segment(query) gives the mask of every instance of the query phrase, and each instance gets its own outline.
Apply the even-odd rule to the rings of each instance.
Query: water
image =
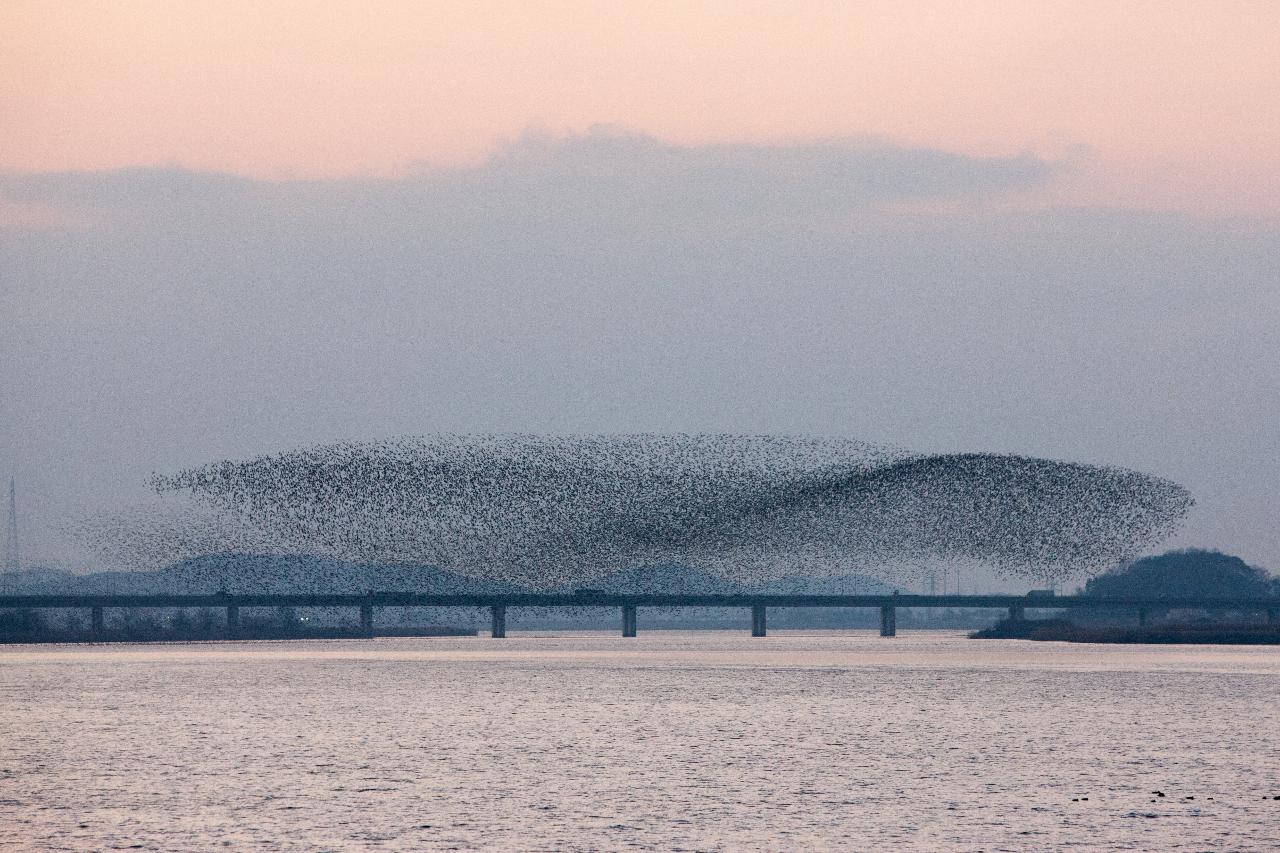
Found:
[[[635,641],[600,633],[537,637],[82,647],[10,647],[0,651],[0,849],[527,850],[1275,850],[1280,840],[1280,751],[1280,649],[1259,647],[1118,647],[966,640],[957,635],[915,631],[889,641],[867,634],[781,634],[758,640],[728,632],[643,632]]]

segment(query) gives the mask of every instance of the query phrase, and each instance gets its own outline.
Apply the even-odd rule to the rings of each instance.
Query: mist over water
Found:
[[[0,651],[0,711],[12,736],[2,738],[0,822],[18,848],[345,850],[773,850],[786,849],[1271,851],[1280,818],[1280,708],[1280,659],[1269,649],[1236,647],[1102,647],[971,641],[935,632],[907,633],[890,642],[867,634],[786,634],[751,640],[744,632],[644,633],[636,640],[587,634],[483,640],[401,640],[36,649],[13,647]]]

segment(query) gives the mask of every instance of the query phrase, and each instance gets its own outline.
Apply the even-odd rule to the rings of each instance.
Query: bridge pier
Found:
[[[624,605],[622,608],[622,637],[636,637],[637,633],[637,607],[630,605]]]
[[[1280,611],[1274,608],[1266,609],[1266,620],[1267,624],[1276,624],[1280,619]]]
[[[360,628],[363,635],[368,638],[373,638],[373,606],[370,604],[362,604],[360,607]]]
[[[240,623],[239,614],[239,607],[236,605],[228,605],[226,608],[226,622],[227,636],[233,639],[238,636]]]
[[[1140,627],[1145,627],[1148,622],[1148,610],[1145,608],[1138,608],[1138,623]]]
[[[1009,621],[1018,622],[1025,620],[1025,614],[1024,607],[1020,605],[1013,605],[1008,608],[1008,617]]]
[[[762,605],[756,605],[752,607],[752,637],[765,637],[767,634],[767,608]]]
[[[880,608],[880,637],[896,637],[896,608],[892,605],[885,605]]]
[[[506,607],[503,605],[491,605],[491,638],[506,638]]]
[[[91,609],[91,632],[95,637],[102,634],[104,630],[104,608],[100,606],[93,606]]]

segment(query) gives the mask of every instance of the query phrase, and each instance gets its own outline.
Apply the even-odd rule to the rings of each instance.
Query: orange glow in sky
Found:
[[[977,154],[1088,152],[1075,172],[1045,190],[1047,202],[1129,205],[1207,214],[1280,214],[1280,2],[1258,2],[904,2],[820,3],[404,2],[66,2],[5,0],[0,15],[0,170],[43,170],[172,164],[272,178],[395,174],[420,164],[468,164],[529,128],[571,133],[604,122],[681,143],[878,135],[909,144]]]

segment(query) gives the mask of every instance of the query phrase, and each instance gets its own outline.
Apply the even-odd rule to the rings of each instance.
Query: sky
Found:
[[[1222,548],[1280,570],[1274,494],[1280,479],[1280,62],[1280,4],[1159,2],[791,3],[8,3],[0,13],[0,463],[20,481],[26,561],[90,563],[64,531],[68,519],[135,500],[149,472],[329,441],[446,430],[792,432],[843,435],[925,451],[990,450],[1134,467],[1187,484],[1199,502],[1178,543]]]
[[[8,0],[0,10],[1,166],[26,171],[177,165],[271,179],[397,175],[416,166],[475,164],[531,127],[559,134],[602,124],[622,126],[682,144],[873,136],[977,156],[1072,153],[1089,167],[1054,189],[1060,200],[1225,214],[1277,214],[1280,206],[1280,77],[1274,44],[1280,29],[1280,4],[1260,2],[1025,2],[732,2],[326,3],[309,0],[194,2],[68,2]]]

